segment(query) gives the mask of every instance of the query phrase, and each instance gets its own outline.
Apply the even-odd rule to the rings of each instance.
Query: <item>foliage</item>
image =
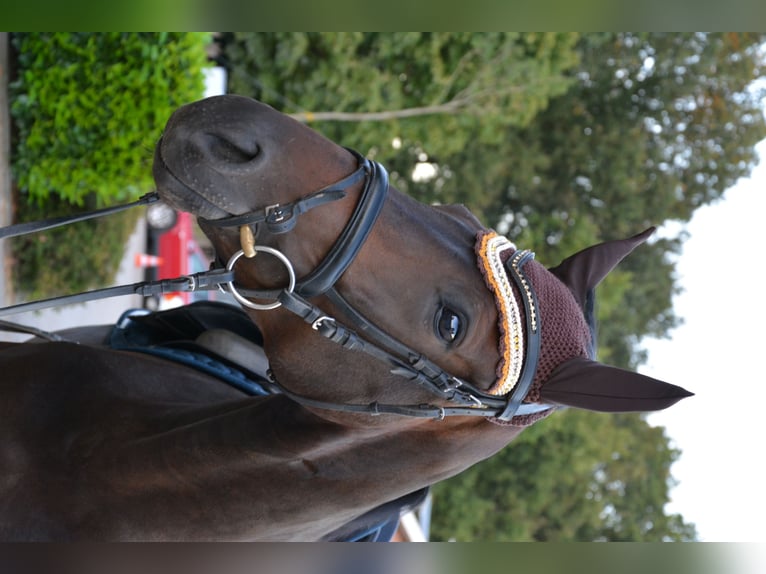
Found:
[[[79,206],[89,194],[95,194],[100,204],[131,199],[151,188],[151,150],[170,114],[177,106],[200,97],[204,89],[202,71],[206,61],[205,46],[207,35],[194,34],[144,33],[31,33],[13,35],[18,57],[18,79],[11,84],[12,105],[11,110],[17,132],[17,143],[14,150],[14,172],[19,188],[40,206],[52,193]]]
[[[210,35],[197,33],[13,33],[17,77],[10,85],[14,130],[12,144],[13,173],[18,190],[17,221],[27,221],[53,215],[70,214],[132,199],[152,189],[151,166],[152,150],[170,114],[178,106],[201,97],[204,91],[203,67],[207,59],[205,49]],[[13,241],[17,269],[16,280],[21,291],[34,296],[54,295],[110,282],[116,269],[136,216],[116,216],[98,223],[77,223],[66,229]]]
[[[388,167],[394,183],[404,192],[409,188],[409,173],[421,153],[433,158],[449,157],[477,141],[490,145],[503,137],[502,127],[527,125],[552,97],[562,93],[572,81],[561,74],[577,62],[573,47],[577,34],[541,33],[401,33],[236,33],[223,35],[224,61],[229,71],[229,91],[258,98],[285,112],[340,110],[346,112],[372,112],[455,105],[448,113],[422,115],[383,122],[341,123],[319,122],[312,125],[332,139],[374,158]]]
[[[508,154],[521,147],[538,158],[532,179],[518,179],[516,167],[523,169],[515,160],[503,178],[483,183],[490,189],[502,190],[493,207],[495,214],[511,214],[509,232],[522,243],[535,246],[542,260],[554,263],[584,244],[622,237],[668,220],[689,221],[695,209],[718,198],[741,177],[748,175],[757,160],[754,145],[766,136],[762,94],[748,95],[748,85],[764,71],[760,47],[766,36],[755,34],[611,34],[581,39],[579,46],[581,65],[575,72],[578,82],[508,142],[525,143],[508,149]],[[680,250],[681,237],[642,247],[621,265],[618,272],[632,279],[623,296],[600,308],[600,339],[605,352],[602,356],[621,366],[635,367],[644,357],[636,342],[645,335],[664,336],[677,322],[670,303],[675,290],[673,267],[667,256]],[[472,175],[481,177],[481,165],[474,163]],[[607,296],[610,283],[600,291]]]

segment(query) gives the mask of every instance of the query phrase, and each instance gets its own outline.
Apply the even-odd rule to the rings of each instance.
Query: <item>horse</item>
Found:
[[[0,419],[0,538],[7,540],[191,540],[307,541],[344,539],[351,525],[495,454],[527,427],[567,406],[610,412],[659,410],[691,394],[681,387],[596,362],[592,308],[595,286],[654,230],[588,247],[550,268],[484,225],[463,206],[424,205],[390,186],[385,168],[264,104],[242,96],[226,94],[180,106],[169,119],[154,152],[153,174],[160,197],[172,207],[193,213],[215,250],[223,282],[243,307],[237,314],[242,361],[261,361],[260,379],[269,392],[253,395],[210,374],[160,356],[96,344],[101,335],[87,342],[47,341],[7,345],[0,349],[2,412]],[[217,348],[225,356],[229,342]]]

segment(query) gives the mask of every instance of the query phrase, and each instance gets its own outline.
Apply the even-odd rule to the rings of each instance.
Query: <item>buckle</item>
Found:
[[[323,325],[326,322],[332,323],[334,326],[336,323],[335,319],[327,315],[323,315],[318,318],[311,324],[311,328],[317,332]]]
[[[282,206],[278,203],[265,208],[265,223],[271,233],[278,234],[290,231],[294,228],[296,221],[294,209],[293,205]]]
[[[264,209],[265,220],[270,223],[272,222],[277,223],[282,222],[283,217],[279,202],[268,206]]]

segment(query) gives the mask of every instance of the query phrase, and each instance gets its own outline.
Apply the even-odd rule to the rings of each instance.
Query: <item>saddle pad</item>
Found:
[[[132,309],[124,312],[110,333],[108,344],[112,349],[145,353],[185,365],[215,377],[249,395],[258,396],[274,394],[275,390],[267,379],[268,362],[262,349],[262,337],[257,328],[241,309],[224,303],[202,301],[187,306],[154,313],[144,309]],[[243,346],[249,348],[251,359],[246,365],[227,357],[226,346],[237,351],[238,357],[245,357],[249,354],[242,351]],[[211,340],[215,345],[206,344]]]

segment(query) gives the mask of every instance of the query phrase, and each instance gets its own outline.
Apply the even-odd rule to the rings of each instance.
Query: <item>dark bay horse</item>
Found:
[[[497,452],[528,426],[564,405],[610,412],[662,409],[690,394],[679,387],[595,362],[588,310],[596,284],[652,231],[588,248],[548,271],[527,253],[482,226],[464,207],[422,205],[390,187],[383,167],[333,143],[303,125],[254,100],[223,95],[184,106],[173,114],[155,151],[154,177],[165,202],[196,215],[223,265],[235,271],[235,292],[262,336],[274,395],[251,397],[207,374],[152,356],[93,345],[51,342],[6,345],[0,349],[0,539],[62,540],[321,540],[372,509],[452,476]]]

